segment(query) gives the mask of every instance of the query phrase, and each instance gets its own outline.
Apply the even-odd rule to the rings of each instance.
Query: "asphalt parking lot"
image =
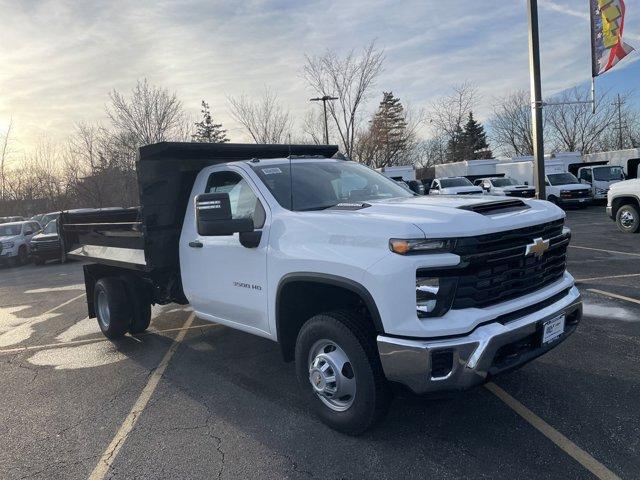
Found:
[[[351,438],[328,429],[309,413],[296,384],[293,364],[283,364],[277,344],[193,318],[188,309],[172,306],[156,308],[149,332],[112,343],[101,336],[96,321],[87,319],[81,265],[72,263],[0,270],[0,478],[258,478],[551,478],[640,478],[640,235],[620,234],[599,205],[583,210],[569,211],[567,223],[574,231],[568,266],[584,295],[585,317],[576,333],[549,354],[480,388],[450,398],[427,400],[406,395],[395,399],[387,420],[363,437]]]

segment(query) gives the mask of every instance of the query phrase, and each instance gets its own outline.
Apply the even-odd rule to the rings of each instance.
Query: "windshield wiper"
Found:
[[[336,204],[338,203],[324,206],[312,207],[301,209],[297,209],[294,211],[319,211],[329,209],[339,204]]]

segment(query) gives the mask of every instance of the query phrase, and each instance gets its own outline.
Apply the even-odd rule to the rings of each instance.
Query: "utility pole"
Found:
[[[329,144],[328,126],[327,117],[327,113],[326,102],[336,100],[339,98],[326,95],[322,97],[311,98],[310,101],[323,101],[324,121],[324,143]]]
[[[613,104],[617,108],[618,116],[618,149],[620,150],[624,149],[623,129],[622,114],[622,106],[624,103],[621,98],[620,94],[618,92],[617,97],[617,101]]]
[[[544,154],[543,123],[543,117],[542,113],[543,105],[541,89],[540,61],[539,42],[538,15],[537,0],[528,0],[529,45],[529,57],[532,111],[532,126],[534,161],[534,180],[538,199],[546,199]]]

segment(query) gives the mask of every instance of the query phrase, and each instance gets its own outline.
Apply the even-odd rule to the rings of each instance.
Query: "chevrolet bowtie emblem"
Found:
[[[532,254],[537,257],[541,257],[549,248],[549,240],[544,240],[541,238],[537,238],[533,240],[533,243],[526,245],[525,257]]]

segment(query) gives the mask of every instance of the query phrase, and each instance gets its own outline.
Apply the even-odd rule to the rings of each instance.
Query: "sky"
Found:
[[[13,152],[29,152],[41,137],[63,142],[78,121],[106,122],[105,108],[110,90],[129,92],[139,78],[147,78],[150,83],[175,91],[187,110],[197,114],[202,98],[210,103],[215,120],[224,124],[232,141],[249,140],[229,114],[227,96],[259,97],[266,87],[275,91],[300,124],[309,108],[321,108],[307,100],[313,95],[300,75],[306,55],[317,55],[331,49],[341,54],[360,49],[373,40],[385,53],[384,69],[366,106],[372,112],[384,91],[390,90],[413,108],[422,108],[457,84],[468,80],[477,86],[480,96],[475,116],[486,121],[493,99],[513,89],[529,89],[526,0],[353,0],[349,2],[334,0],[219,1],[215,0],[141,1],[0,0],[0,18],[5,19],[0,30],[0,135],[12,118],[14,131]],[[543,93],[545,97],[590,80],[590,60],[588,6],[587,0],[539,0]],[[626,91],[637,88],[640,77],[640,55],[636,51],[598,81],[598,88]],[[625,40],[640,50],[640,0],[627,0]]]

